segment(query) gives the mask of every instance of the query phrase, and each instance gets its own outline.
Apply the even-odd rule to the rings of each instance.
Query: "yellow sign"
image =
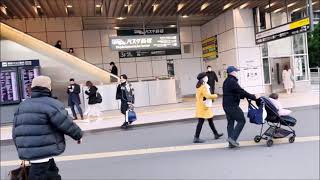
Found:
[[[291,22],[289,26],[290,30],[293,29],[305,26],[310,24],[310,19],[309,18],[306,18],[302,19],[298,21],[292,23]]]
[[[202,41],[202,50],[203,56],[202,56],[204,60],[212,60],[217,58],[218,56],[218,49],[217,40],[217,36],[213,36],[213,37],[208,38]]]

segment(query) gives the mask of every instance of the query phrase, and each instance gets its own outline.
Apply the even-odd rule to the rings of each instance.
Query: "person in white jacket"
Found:
[[[278,114],[281,116],[289,116],[287,115],[291,114],[292,111],[285,109],[284,109],[282,105],[278,99],[278,97],[279,97],[277,93],[272,93],[271,95],[270,93],[269,99],[274,106],[278,109]]]

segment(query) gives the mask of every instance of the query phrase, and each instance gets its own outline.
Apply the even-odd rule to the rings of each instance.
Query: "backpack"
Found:
[[[98,103],[102,103],[102,97],[100,93],[98,91],[96,94],[96,102]]]

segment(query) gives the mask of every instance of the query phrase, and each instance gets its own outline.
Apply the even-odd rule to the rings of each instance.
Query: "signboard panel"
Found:
[[[177,28],[146,28],[144,32],[144,29],[133,29],[117,30],[117,36],[123,36],[140,35],[149,35],[166,34],[176,34],[178,33]]]
[[[306,32],[309,30],[310,26],[310,21],[309,17],[307,17],[294,22],[289,23],[272,29],[261,32],[256,34],[256,44],[259,44],[267,42],[284,38],[297,34],[301,33]]]
[[[213,37],[208,38],[202,41],[202,47],[203,59],[206,60],[213,60],[217,58],[218,58],[218,51],[217,36],[213,36]]]
[[[119,53],[119,57],[122,58],[128,58],[139,57],[156,56],[172,55],[181,54],[181,49],[166,49],[164,50],[146,50],[128,51],[120,51]]]
[[[124,36],[110,37],[110,46],[112,50],[120,51],[129,50],[140,50],[155,49],[159,50],[160,49],[175,49],[180,48],[180,42],[179,35],[177,34],[165,34],[161,35],[149,35],[137,36],[139,35],[133,36]]]

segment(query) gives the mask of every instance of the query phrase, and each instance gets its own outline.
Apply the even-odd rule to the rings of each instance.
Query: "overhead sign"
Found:
[[[146,50],[128,51],[120,51],[119,53],[119,57],[122,58],[142,57],[153,56],[157,56],[172,55],[181,54],[181,49],[166,49],[164,50]]]
[[[202,41],[202,46],[203,60],[213,60],[217,58],[218,58],[218,51],[217,36],[213,36],[213,37],[208,38]]]
[[[39,60],[23,60],[21,61],[11,61],[1,62],[0,67],[12,67],[27,66],[38,66],[40,65]]]
[[[272,29],[261,32],[256,34],[256,44],[259,44],[267,42],[284,38],[297,34],[301,33],[306,32],[309,30],[310,26],[310,21],[309,17],[307,17],[300,20],[286,24],[282,25]]]
[[[175,49],[180,48],[180,42],[179,35],[177,34],[166,34],[162,35],[153,35],[133,36],[124,36],[110,37],[110,46],[112,50],[122,51],[125,50],[136,50],[157,49]]]
[[[117,30],[117,35],[120,36],[140,35],[149,35],[166,34],[176,34],[178,33],[177,28],[149,28],[147,29],[123,29]]]

